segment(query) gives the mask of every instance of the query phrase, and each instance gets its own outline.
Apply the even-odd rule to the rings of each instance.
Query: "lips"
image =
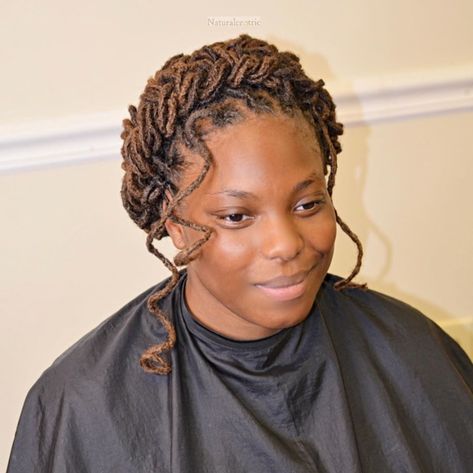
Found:
[[[258,286],[269,288],[280,288],[297,285],[303,281],[306,277],[310,270],[306,271],[301,271],[291,276],[279,276],[268,281],[255,284]]]
[[[286,301],[295,299],[301,297],[306,292],[308,284],[307,277],[310,271],[302,271],[290,276],[280,276],[260,284],[256,284],[256,287],[262,291],[267,296],[274,300],[281,301]]]

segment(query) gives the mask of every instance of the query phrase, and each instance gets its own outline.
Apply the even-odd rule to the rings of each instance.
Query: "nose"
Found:
[[[283,261],[289,261],[296,257],[302,251],[304,244],[304,240],[297,224],[291,216],[283,215],[285,216],[274,216],[271,218],[268,217],[261,230],[262,237],[261,244],[261,250],[264,256],[269,259],[279,259]]]

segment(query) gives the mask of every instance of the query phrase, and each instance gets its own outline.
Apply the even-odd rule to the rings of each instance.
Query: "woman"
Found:
[[[148,82],[137,109],[131,105],[123,130],[123,203],[130,216],[147,234],[147,247],[173,274],[136,298],[65,352],[42,376],[29,393],[20,419],[8,472],[294,472],[468,472],[473,464],[473,366],[461,348],[433,322],[406,304],[352,282],[361,265],[362,247],[357,237],[338,216],[331,201],[343,126],[336,122],[335,106],[321,79],[316,83],[305,75],[295,54],[279,52],[273,45],[244,35],[235,39],[206,46],[189,55],[174,56]],[[358,246],[358,262],[346,280],[328,273],[338,224]],[[153,244],[167,235],[179,251],[172,264]]]

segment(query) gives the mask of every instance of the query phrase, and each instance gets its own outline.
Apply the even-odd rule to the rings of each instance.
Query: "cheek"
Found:
[[[321,242],[326,250],[332,249],[334,245],[336,237],[337,230],[335,218],[328,220],[325,225],[323,235],[321,238]]]
[[[324,254],[332,252],[334,245],[337,233],[335,216],[334,211],[330,209],[318,218],[313,221],[306,229],[306,236],[312,247],[319,252]]]
[[[217,228],[214,233],[208,241],[202,247],[199,260],[199,266],[211,268],[212,272],[218,272],[222,274],[234,274],[241,269],[247,268],[253,260],[254,254],[252,247],[249,243],[248,240],[237,234],[238,230],[234,231],[227,231],[220,233]]]

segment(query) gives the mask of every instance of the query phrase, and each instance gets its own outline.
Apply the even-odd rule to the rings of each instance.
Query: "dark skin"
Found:
[[[188,306],[196,320],[213,331],[234,340],[253,340],[268,337],[285,328],[293,326],[304,320],[308,314],[332,260],[336,231],[335,212],[326,188],[320,149],[310,125],[301,114],[291,117],[282,114],[272,115],[257,115],[248,111],[243,121],[209,133],[205,140],[215,160],[201,185],[187,197],[177,213],[184,218],[214,228],[213,234],[200,250],[197,258],[189,263],[185,295]],[[202,237],[199,232],[168,220],[166,228],[176,248],[183,249]],[[194,180],[202,166],[202,159],[188,153],[186,159],[191,164],[182,177],[181,185],[186,186]]]

